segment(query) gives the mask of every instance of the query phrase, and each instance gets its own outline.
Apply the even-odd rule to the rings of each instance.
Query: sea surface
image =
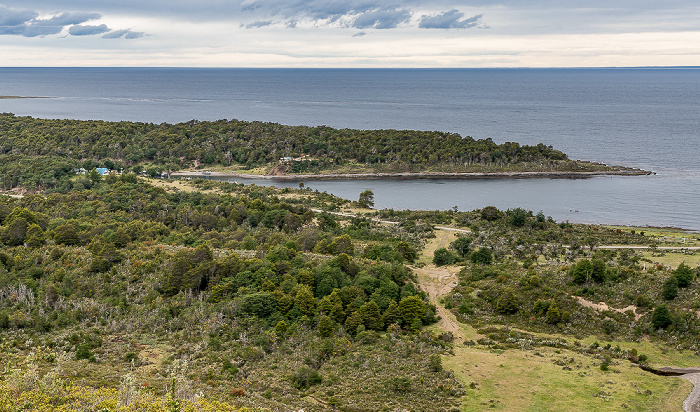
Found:
[[[678,227],[700,231],[700,68],[566,69],[194,69],[172,68],[0,68],[0,95],[41,96],[47,99],[0,99],[0,111],[42,118],[125,120],[158,123],[224,119],[256,120],[295,125],[325,125],[341,128],[376,129],[381,128],[449,131],[476,138],[490,138],[499,143],[513,140],[522,144],[545,143],[568,154],[570,158],[636,167],[655,172],[652,176],[634,177],[600,177],[588,179],[539,179],[304,181],[306,186],[354,200],[364,189],[374,190],[376,208],[466,210],[492,205],[504,209],[522,207],[549,215],[558,221]],[[233,179],[240,182],[282,186],[297,186],[299,182]]]

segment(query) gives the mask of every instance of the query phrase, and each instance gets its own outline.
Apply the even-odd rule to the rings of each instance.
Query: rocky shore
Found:
[[[649,175],[653,172],[630,168],[624,168],[619,170],[605,171],[539,171],[529,172],[525,171],[515,172],[466,172],[462,173],[456,172],[423,172],[385,173],[344,173],[322,174],[289,174],[261,175],[241,173],[216,172],[184,171],[172,173],[172,177],[210,177],[249,178],[283,180],[339,180],[356,179],[361,180],[384,179],[472,179],[505,178],[523,179],[528,178],[542,178],[573,179],[588,178],[598,176],[634,176]]]

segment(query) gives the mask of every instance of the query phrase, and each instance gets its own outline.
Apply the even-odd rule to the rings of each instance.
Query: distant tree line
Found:
[[[490,139],[475,139],[457,134],[436,131],[335,129],[330,127],[287,126],[273,123],[219,120],[212,122],[191,121],[174,125],[145,123],[38,119],[0,113],[0,155],[28,156],[32,158],[43,156],[102,163],[109,161],[114,166],[130,166],[157,161],[168,164],[173,169],[196,162],[206,165],[226,165],[239,164],[251,167],[269,164],[285,157],[310,156],[310,161],[292,164],[292,171],[302,171],[352,162],[367,165],[392,164],[423,167],[441,165],[467,167],[476,165],[501,167],[528,162],[559,162],[568,160],[565,154],[543,144],[529,146],[511,142],[497,144]]]

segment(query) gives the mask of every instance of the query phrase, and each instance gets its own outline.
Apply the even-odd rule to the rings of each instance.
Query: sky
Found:
[[[532,0],[526,1],[502,0],[204,0],[0,0],[0,67],[90,67],[94,66],[173,67],[571,67],[700,66],[700,2],[696,0]]]

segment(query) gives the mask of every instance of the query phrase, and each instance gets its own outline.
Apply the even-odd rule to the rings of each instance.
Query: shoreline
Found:
[[[228,172],[210,172],[206,173],[193,171],[181,171],[172,173],[171,177],[222,177],[256,179],[285,180],[366,180],[389,179],[405,180],[418,179],[491,179],[495,178],[514,179],[548,178],[555,179],[582,179],[600,176],[642,176],[651,175],[652,172],[636,169],[629,170],[599,171],[578,172],[574,171],[494,172],[409,172],[387,173],[337,173],[315,174],[271,175],[262,175]]]
[[[50,97],[34,96],[10,96],[0,95],[0,99],[41,99],[48,98]]]

